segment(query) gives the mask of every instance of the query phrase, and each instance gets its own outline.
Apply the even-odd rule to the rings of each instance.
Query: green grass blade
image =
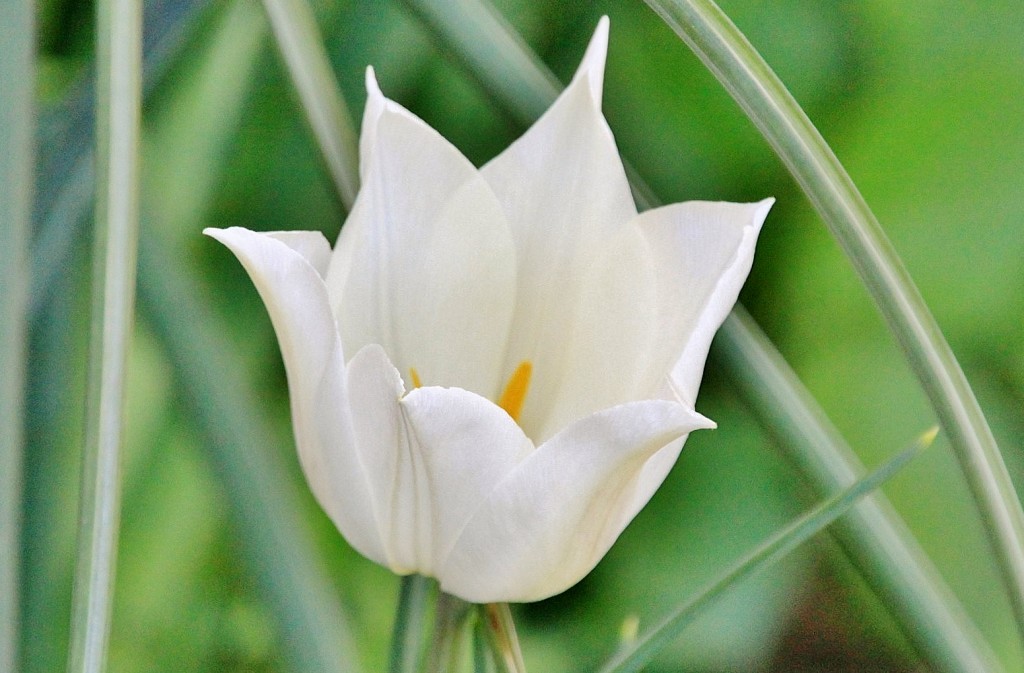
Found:
[[[475,1],[454,3],[443,0],[404,0],[404,4],[433,32],[439,42],[482,87],[495,102],[521,124],[527,125],[539,117],[564,87],[499,12],[488,3]],[[504,81],[503,87],[493,85]]]
[[[23,421],[27,327],[28,251],[30,215],[33,187],[33,151],[32,142],[34,107],[33,101],[35,12],[32,0],[12,0],[0,6],[0,91],[0,184],[0,285],[0,368],[3,374],[0,378],[0,551],[0,613],[0,670],[17,671],[20,623],[19,606],[21,508],[24,450],[24,425]]]
[[[1000,566],[1019,629],[1024,637],[1024,513],[990,428],[957,361],[914,284],[871,211],[841,164],[780,80],[730,20],[711,0],[647,0],[648,4],[672,27],[728,90],[783,160],[837,239],[874,298],[928,396],[952,445],[979,509]]]
[[[354,160],[357,155],[358,143],[349,112],[341,93],[330,63],[312,8],[306,0],[263,0],[278,47],[283,57],[323,156],[338,195],[346,209],[350,208],[358,190],[358,165]]]
[[[175,382],[190,417],[197,421],[234,510],[233,517],[255,574],[269,597],[282,630],[281,639],[293,670],[318,673],[353,672],[360,670],[354,640],[334,588],[318,558],[310,529],[299,507],[297,487],[280,458],[267,447],[267,438],[274,436],[249,389],[244,364],[217,327],[218,321],[192,280],[181,272],[178,260],[159,239],[147,234],[141,240],[139,285],[140,311],[162,342],[174,367]]]
[[[972,624],[964,622],[964,612],[957,599],[947,591],[924,555],[916,552],[916,543],[891,509],[884,512],[888,523],[883,529],[846,523],[841,529],[860,536],[849,543],[859,551],[851,557],[878,595],[905,602],[904,606],[889,602],[905,633],[911,634],[920,653],[939,671],[998,670],[988,647]],[[458,3],[457,9],[442,0],[404,0],[482,85],[519,123],[528,124],[553,101],[556,93],[545,83],[555,80],[551,72],[532,73],[522,70],[539,62],[532,54],[517,58],[502,57],[505,62],[489,63],[498,56],[472,47],[479,34],[498,44],[524,45],[516,35],[501,37],[502,30],[511,30],[495,12],[478,1]],[[763,340],[755,350],[720,349],[730,369],[745,368],[755,387],[776,390],[776,397],[789,403],[786,410],[755,405],[755,411],[776,436],[792,438],[795,425],[784,425],[787,413],[799,418],[801,434],[816,441],[782,441],[781,446],[824,493],[846,486],[856,475],[857,471],[829,473],[820,463],[851,466],[853,455],[811,398],[804,395],[796,378],[767,376],[776,367],[789,367],[771,343]],[[749,344],[750,336],[741,320],[730,319],[721,327],[719,341]],[[630,176],[638,206],[653,207],[658,201],[634,171]],[[879,549],[889,549],[900,561],[901,568],[888,567],[888,575],[872,566]],[[992,662],[988,669],[977,669],[978,662]],[[935,626],[940,631],[921,633],[922,628]],[[922,610],[929,604],[936,610],[931,615]],[[861,509],[875,508],[871,502]]]
[[[862,498],[877,489],[934,440],[937,428],[926,433],[912,446],[891,459],[880,468],[837,495],[823,502],[773,535],[761,545],[750,552],[709,585],[683,604],[650,631],[622,650],[600,669],[600,673],[631,673],[639,670],[676,637],[704,610],[711,606],[729,590],[744,580],[768,568],[851,509]]]
[[[61,104],[43,112],[39,125],[39,140],[37,197],[33,211],[36,232],[32,243],[31,266],[30,315],[34,317],[41,312],[58,275],[66,270],[77,237],[85,227],[92,202],[94,178],[93,128],[95,100],[94,73],[89,72],[70,88],[71,93]],[[211,0],[155,0],[149,3],[150,11],[144,12],[143,41],[143,95],[147,98],[181,53],[188,34]]]
[[[435,582],[419,574],[402,577],[400,592],[392,638],[392,643],[389,659],[389,673],[415,673],[419,670],[420,656],[422,652],[424,640],[424,626],[428,612],[428,597]]]
[[[909,640],[937,671],[982,673],[1002,670],[1001,664],[884,495],[879,493],[865,499],[831,529],[847,555],[893,611]],[[866,472],[858,458],[747,312],[737,307],[716,341],[715,349],[742,395],[764,420],[781,445],[801,447],[789,452],[820,495],[851,485]]]
[[[93,307],[81,493],[78,555],[74,589],[68,671],[99,672],[104,670],[110,627],[120,511],[120,449],[122,441],[125,369],[133,320],[138,219],[138,183],[141,94],[141,0],[101,0],[97,6],[97,61],[98,65],[96,227],[93,267]]]

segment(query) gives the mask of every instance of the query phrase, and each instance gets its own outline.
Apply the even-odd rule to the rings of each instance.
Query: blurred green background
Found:
[[[239,263],[200,232],[203,226],[322,230],[333,239],[344,219],[256,0],[159,0],[147,4],[148,21],[169,36],[152,59],[144,115],[143,225],[138,318],[130,365],[122,524],[110,671],[296,671],[302,618],[281,608],[281,567],[309,568],[327,580],[297,597],[329,612],[341,604],[366,671],[384,669],[398,580],[350,550],[307,493],[294,457],[283,370],[265,311]],[[840,157],[879,217],[935,314],[983,404],[1019,488],[1024,460],[1024,3],[1012,0],[966,5],[948,0],[869,0],[858,2],[723,0],[724,8],[780,75]],[[779,199],[767,222],[743,301],[870,467],[935,423],[934,415],[859,281],[802,194],[742,112],[667,27],[641,1],[503,2],[498,7],[564,82],[569,78],[600,15],[612,17],[604,110],[621,148],[665,201]],[[528,666],[535,671],[589,670],[613,652],[622,622],[635,615],[643,628],[813,501],[809,490],[729,385],[712,356],[698,406],[720,429],[695,434],[664,486],[590,577],[560,597],[516,609]],[[33,672],[61,670],[66,657],[75,536],[89,303],[88,231],[76,232],[75,189],[54,166],[75,161],[82,130],[64,129],[91,65],[93,7],[83,0],[44,0],[40,9],[41,187],[37,217],[65,236],[70,254],[37,254],[30,353],[24,547],[24,669]],[[741,589],[690,629],[651,671],[912,671],[920,664],[892,620],[834,544],[824,537]],[[414,110],[481,165],[522,132],[400,2],[318,0],[318,17],[346,99],[358,118],[364,101],[363,72],[372,63],[385,93]],[[955,460],[942,439],[884,489],[1011,672],[1023,669],[1024,659],[995,568]],[[258,518],[286,502],[284,528],[309,547],[293,547]],[[233,400],[225,410],[211,394]]]

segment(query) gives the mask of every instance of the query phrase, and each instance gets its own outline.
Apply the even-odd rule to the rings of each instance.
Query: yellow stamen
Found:
[[[409,372],[413,388],[418,388],[422,386],[422,382],[415,368],[409,367]]]
[[[532,373],[532,362],[523,360],[514,371],[499,399],[498,405],[507,412],[512,419],[518,422],[529,386]]]

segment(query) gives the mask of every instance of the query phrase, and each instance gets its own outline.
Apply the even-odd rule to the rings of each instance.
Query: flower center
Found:
[[[517,367],[510,378],[499,398],[497,403],[514,421],[518,422],[529,387],[532,375],[532,363],[525,359]],[[418,388],[422,386],[422,382],[418,373],[414,367],[409,367],[409,374],[413,388]]]

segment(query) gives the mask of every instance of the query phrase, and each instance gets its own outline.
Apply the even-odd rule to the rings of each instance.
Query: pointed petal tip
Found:
[[[717,423],[697,412],[693,412],[695,417],[695,422],[699,425],[694,429],[700,430],[704,429],[709,430],[717,429]]]
[[[225,228],[207,227],[202,230],[203,235],[210,237],[225,245],[229,245],[229,241],[235,238],[238,231],[249,232],[246,228],[234,226]]]
[[[365,85],[368,95],[372,98],[383,97],[379,84],[377,80],[373,66],[367,66],[365,74]]]
[[[777,200],[773,197],[768,197],[755,204],[755,211],[752,220],[752,226],[759,230],[763,224],[769,212]]]
[[[596,104],[600,107],[602,98],[603,81],[608,47],[610,22],[606,14],[599,21],[581,62],[574,79],[586,78]]]

